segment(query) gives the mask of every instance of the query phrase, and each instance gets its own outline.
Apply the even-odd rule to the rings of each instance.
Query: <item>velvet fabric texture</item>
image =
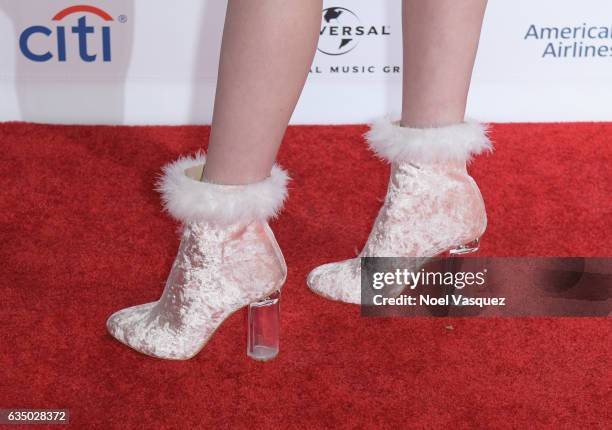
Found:
[[[203,183],[198,180],[205,160],[203,156],[182,158],[165,167],[160,187],[165,205],[176,218],[185,223],[180,247],[160,299],[154,302],[130,307],[114,313],[107,321],[107,327],[111,335],[123,343],[144,354],[167,359],[189,359],[199,352],[224,320],[238,309],[265,298],[281,288],[285,280],[287,269],[280,249],[266,220],[278,211],[286,194],[286,173],[276,165],[270,177],[260,183],[240,186],[232,186]]]
[[[478,239],[485,232],[487,220],[484,203],[478,187],[466,171],[466,163],[471,156],[492,148],[486,133],[486,127],[475,123],[467,123],[433,129],[414,129],[404,128],[388,119],[373,124],[366,136],[370,146],[380,156],[392,164],[385,202],[379,212],[365,246],[357,257],[316,267],[308,276],[307,283],[312,291],[327,298],[355,304],[361,303],[361,257],[431,257]],[[431,143],[431,151],[427,152],[427,143]],[[454,149],[455,142],[460,149]],[[417,271],[419,266],[411,269]]]

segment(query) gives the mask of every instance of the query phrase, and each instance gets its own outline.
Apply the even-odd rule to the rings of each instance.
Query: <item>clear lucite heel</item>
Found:
[[[427,268],[428,271],[440,271],[444,273],[457,273],[470,268],[470,262],[478,261],[478,257],[470,255],[478,252],[480,244],[480,237],[471,241],[454,247],[439,255],[434,265]],[[451,302],[446,305],[440,306],[430,306],[429,310],[433,316],[441,317],[448,316],[453,306]],[[463,287],[457,288],[454,283],[441,285],[438,297],[449,297],[454,295],[457,290],[461,290]],[[472,263],[472,267],[479,267],[478,263],[474,266]]]
[[[456,256],[468,254],[478,252],[480,243],[480,238],[476,238],[476,239],[472,241],[462,245],[460,245],[448,251],[451,256]]]
[[[248,306],[247,339],[247,355],[255,360],[262,361],[267,361],[276,357],[279,351],[280,323],[280,289],[264,299],[253,303]]]

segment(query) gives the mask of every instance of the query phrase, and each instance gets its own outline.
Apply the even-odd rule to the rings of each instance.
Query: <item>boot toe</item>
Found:
[[[169,324],[161,322],[155,307],[159,302],[153,302],[123,309],[111,315],[107,321],[107,328],[110,334],[121,343],[139,352],[153,357],[171,360],[186,360],[191,358],[201,349],[202,343],[199,339],[184,336],[175,329],[171,328]]]
[[[122,309],[112,314],[108,319],[106,323],[108,332],[116,339],[120,342],[140,352],[148,353],[149,349],[145,342],[145,336],[141,336],[145,331],[146,319],[156,302],[153,302]]]
[[[309,274],[307,280],[308,287],[317,294],[329,299],[354,304],[360,304],[361,300],[360,263],[358,258],[321,265],[312,270]]]
[[[135,322],[141,319],[151,308],[156,303],[148,303],[146,304],[138,305],[122,309],[112,314],[107,320],[106,325],[109,333],[119,340],[123,340],[127,338],[127,335],[133,327]]]

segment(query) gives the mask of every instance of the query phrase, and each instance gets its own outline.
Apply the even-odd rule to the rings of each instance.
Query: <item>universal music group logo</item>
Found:
[[[359,44],[362,39],[370,37],[382,37],[390,35],[390,29],[388,25],[379,25],[363,24],[355,12],[343,7],[330,7],[322,10],[322,21],[318,47],[318,51],[324,54],[333,56],[344,55],[354,50]]]
[[[391,34],[391,26],[387,23],[378,23],[371,19],[362,20],[356,11],[343,7],[335,6],[326,8],[322,12],[320,35],[318,45],[318,51],[323,56],[318,56],[310,70],[311,74],[320,75],[324,74],[337,75],[349,74],[354,75],[389,75],[402,73],[399,65],[383,64],[373,64],[377,61],[369,59],[378,57],[368,55],[376,44],[362,42],[378,41],[378,43],[384,43]],[[346,64],[354,58],[367,58],[367,63],[359,61]],[[359,55],[344,55],[359,51]]]

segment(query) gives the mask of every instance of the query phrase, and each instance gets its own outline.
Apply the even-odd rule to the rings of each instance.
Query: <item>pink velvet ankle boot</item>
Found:
[[[312,291],[326,298],[356,304],[361,303],[360,257],[431,257],[444,253],[467,253],[478,249],[478,243],[486,228],[487,220],[484,202],[477,185],[466,169],[466,164],[473,156],[492,149],[484,124],[469,122],[435,128],[420,129],[400,127],[398,123],[383,119],[374,123],[366,135],[370,148],[380,157],[391,163],[391,173],[384,205],[380,210],[365,246],[356,258],[322,265],[310,272],[306,283]]]

